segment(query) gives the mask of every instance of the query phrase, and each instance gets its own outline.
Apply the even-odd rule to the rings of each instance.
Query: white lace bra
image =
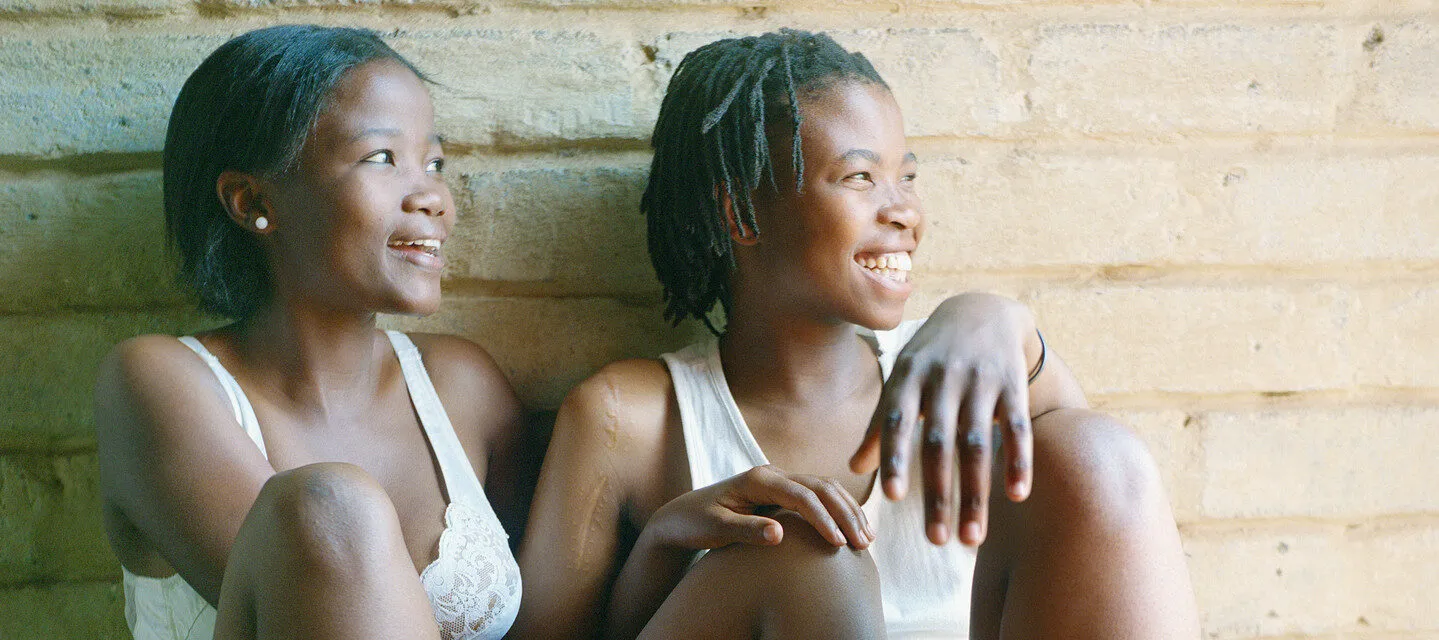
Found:
[[[441,471],[441,479],[451,500],[446,509],[436,559],[421,572],[421,581],[434,608],[435,618],[444,639],[485,640],[502,638],[512,625],[520,607],[521,585],[519,570],[502,529],[467,458],[422,363],[421,354],[408,337],[397,331],[386,331],[399,360],[412,401]],[[136,640],[173,640],[214,637],[215,610],[177,574],[164,578],[141,577],[123,570],[127,622]],[[266,449],[253,409],[236,381],[198,340],[187,336],[179,339],[203,358],[217,376],[226,391],[237,421],[264,454]]]

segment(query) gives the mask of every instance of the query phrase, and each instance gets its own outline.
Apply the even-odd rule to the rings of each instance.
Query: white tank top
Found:
[[[876,486],[862,507],[879,534],[869,550],[879,572],[886,631],[890,639],[968,638],[970,595],[975,559],[973,550],[955,542],[936,548],[924,536],[924,508],[918,482],[919,466],[914,464],[910,491],[902,502],[887,501]],[[717,340],[712,338],[662,357],[670,371],[677,398],[693,488],[702,488],[768,462],[743,419],[723,374]],[[861,332],[876,350],[883,376],[886,380],[901,349],[924,322],[913,319],[890,331]]]
[[[432,605],[443,639],[486,640],[502,638],[516,619],[521,593],[520,573],[504,532],[462,447],[424,367],[419,350],[403,332],[386,331],[399,360],[408,391],[441,472],[441,479],[450,501],[446,509],[436,559],[421,572],[421,580]],[[123,569],[126,620],[136,640],[167,640],[210,639],[214,634],[216,611],[178,574],[163,578],[142,577]],[[267,454],[263,438],[251,404],[234,378],[198,340],[187,336],[179,339],[206,362],[219,379],[228,396],[236,420],[263,453]]]

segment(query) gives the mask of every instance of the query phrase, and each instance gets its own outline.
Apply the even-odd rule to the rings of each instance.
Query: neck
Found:
[[[329,413],[326,407],[359,406],[353,400],[373,397],[378,386],[380,370],[376,337],[376,314],[344,312],[293,303],[278,298],[240,325],[236,337],[236,347],[246,362],[264,364],[252,368],[263,377],[261,383],[277,392],[292,403]]]
[[[821,322],[790,317],[769,310],[761,313],[743,313],[743,309],[767,309],[761,306],[736,304],[732,307],[742,311],[729,316],[725,334],[720,341],[720,354],[727,381],[736,397],[758,398],[770,401],[815,402],[845,396],[873,381],[865,372],[876,373],[877,367],[873,351],[858,337],[856,325],[843,322]]]

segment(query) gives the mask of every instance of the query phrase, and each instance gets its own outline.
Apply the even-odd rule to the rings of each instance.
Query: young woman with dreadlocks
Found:
[[[822,35],[790,30],[712,43],[686,56],[670,83],[653,136],[654,160],[642,207],[649,220],[649,250],[666,295],[666,318],[700,320],[719,337],[658,359],[612,363],[571,393],[560,411],[521,554],[526,594],[517,627],[534,636],[755,637],[1191,638],[1199,633],[1179,538],[1153,464],[1140,441],[1110,419],[1091,411],[1062,361],[1044,345],[1026,308],[1000,297],[972,294],[946,300],[925,320],[901,322],[911,260],[926,224],[914,187],[917,161],[907,144],[897,103],[871,64]],[[1004,456],[991,477],[992,430],[997,423]],[[716,303],[723,307],[723,332],[709,318]],[[1003,496],[988,499],[991,481],[1004,484]],[[920,440],[920,463],[909,463]]]

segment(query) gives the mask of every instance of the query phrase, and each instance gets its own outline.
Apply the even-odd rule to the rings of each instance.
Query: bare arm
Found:
[[[117,345],[101,366],[96,389],[95,406],[102,489],[108,512],[120,514],[127,534],[137,533],[139,553],[156,552],[210,603],[216,605],[230,549],[244,519],[265,481],[275,472],[237,423],[229,402],[213,373],[193,352],[170,336],[142,336]],[[117,528],[110,526],[113,541]]]
[[[524,595],[513,633],[524,637],[545,638],[592,637],[598,631],[608,594],[622,554],[620,534],[625,510],[643,466],[653,469],[661,452],[656,442],[663,425],[663,399],[619,404],[616,389],[630,378],[612,365],[572,391],[559,410],[538,483],[519,560],[524,581]]]

